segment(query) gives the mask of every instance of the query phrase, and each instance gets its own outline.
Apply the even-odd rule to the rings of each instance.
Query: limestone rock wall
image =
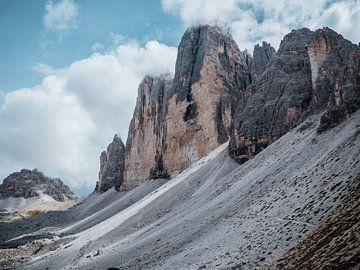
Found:
[[[172,81],[168,76],[164,76],[157,78],[146,76],[140,85],[138,92],[138,96],[134,113],[129,129],[126,147],[125,162],[125,181],[122,189],[127,190],[135,187],[149,178],[168,177],[167,172],[164,166],[164,161],[163,157],[165,144],[164,143],[164,126],[166,123],[166,107],[171,89]]]
[[[325,28],[315,31],[313,41],[307,47],[313,71],[317,74],[315,81],[313,76],[313,90],[312,107],[316,110],[321,110],[326,109],[321,119],[321,124],[318,131],[322,132],[338,124],[360,108],[360,46],[353,44],[334,31],[328,28]]]
[[[125,163],[125,181],[122,189],[127,190],[136,186],[150,178],[167,177],[176,171],[180,171],[184,169],[195,160],[199,159],[218,146],[228,140],[228,136],[232,127],[232,121],[234,110],[245,94],[247,86],[251,83],[251,64],[252,58],[247,53],[241,52],[231,36],[218,27],[206,26],[191,28],[184,34],[179,46],[174,78],[173,80],[163,77],[158,78],[146,77],[140,85],[134,115],[130,125],[126,148]]]
[[[312,40],[306,46],[311,65],[312,86],[313,90],[312,101],[312,107],[314,110],[318,109],[322,110],[328,102],[329,98],[334,89],[336,77],[341,74],[348,61],[348,57],[345,53],[349,50],[345,48],[352,44],[334,31],[328,28],[324,28],[316,31],[313,34]]]
[[[307,110],[311,99],[311,93],[312,89],[311,80],[311,69],[308,55],[305,46],[311,39],[312,32],[308,29],[303,28],[292,32],[285,36],[280,45],[278,52],[271,57],[260,77],[252,84],[253,94],[249,98],[243,108],[238,108],[237,113],[233,120],[234,124],[234,131],[231,135],[230,148],[230,153],[232,157],[240,163],[244,162],[267,146],[267,145],[281,136],[300,122],[303,112]]]
[[[276,50],[268,43],[264,41],[263,40],[262,45],[256,44],[253,51],[254,65],[254,72],[253,77],[254,79],[260,76],[264,71],[267,65],[272,57],[276,52]]]
[[[251,58],[247,53],[241,52],[236,44],[230,36],[217,27],[204,26],[190,29],[185,33],[180,43],[171,97],[168,102],[168,112],[166,118],[166,135],[165,166],[169,172],[183,170],[193,161],[198,159],[229,139],[228,135],[232,126],[233,105],[239,101],[244,93],[247,86],[251,83],[250,64]]]
[[[119,189],[123,182],[124,177],[125,151],[125,147],[120,137],[115,135],[112,142],[108,145],[107,150],[102,152],[100,156],[100,164],[99,179],[96,185],[95,191],[100,192],[104,192],[113,187]]]

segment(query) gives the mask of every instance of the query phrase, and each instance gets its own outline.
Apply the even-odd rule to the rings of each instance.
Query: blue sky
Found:
[[[358,0],[205,0],[52,0],[0,0],[0,58],[0,179],[23,168],[37,168],[50,176],[59,177],[81,196],[94,190],[99,168],[99,154],[105,149],[116,133],[126,140],[128,128],[133,112],[139,83],[147,75],[157,76],[165,73],[173,76],[178,44],[186,28],[198,24],[217,24],[227,28],[241,49],[251,53],[255,44],[267,41],[277,48],[283,36],[295,28],[307,27],[313,30],[327,25],[354,43],[360,42],[360,5]]]
[[[54,67],[64,67],[76,60],[88,57],[92,52],[91,46],[99,42],[106,48],[112,45],[113,41],[111,34],[137,39],[142,44],[148,40],[155,39],[170,45],[177,45],[181,36],[183,29],[180,21],[170,14],[163,12],[161,2],[157,0],[144,0],[140,1],[122,0],[107,0],[75,1],[79,8],[79,15],[76,29],[61,34],[45,28],[43,23],[46,1],[32,0],[20,1],[8,0],[1,0],[0,5],[0,31],[2,38],[0,45],[0,56],[2,60],[0,67],[0,91],[9,91],[19,88],[32,86],[41,82],[43,75],[32,68],[38,63],[45,63]]]

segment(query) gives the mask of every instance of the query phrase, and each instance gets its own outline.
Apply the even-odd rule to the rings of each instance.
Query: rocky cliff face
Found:
[[[314,32],[304,28],[292,32],[285,36],[280,45],[279,51],[272,56],[260,77],[254,81],[252,88],[254,93],[243,108],[238,108],[236,117],[234,119],[234,131],[231,136],[230,151],[233,158],[241,163],[247,160],[304,120],[304,118],[312,114],[326,109],[321,121],[320,131],[337,124],[359,108],[359,97],[360,91],[359,76],[360,72],[359,65],[359,47],[346,40],[340,35],[328,28],[320,29]]]
[[[346,40],[340,35],[328,28],[320,29],[314,32],[305,28],[293,31],[284,37],[277,52],[266,42],[255,46],[253,56],[241,51],[230,35],[217,27],[209,26],[202,26],[188,29],[183,36],[179,46],[174,78],[164,76],[156,78],[146,77],[140,85],[135,111],[130,125],[124,157],[125,167],[119,170],[124,180],[121,189],[128,190],[151,178],[168,177],[174,172],[183,170],[191,163],[226,141],[230,139],[229,151],[231,156],[239,163],[243,163],[303,121],[307,117],[314,113],[325,111],[321,121],[319,133],[336,125],[360,107],[359,47]],[[101,160],[107,160],[104,153]]]
[[[261,45],[257,44],[254,48],[253,54],[254,62],[254,67],[255,71],[252,75],[252,78],[255,79],[259,77],[264,71],[267,65],[276,51],[270,44],[264,41]]]
[[[113,187],[119,189],[122,183],[124,178],[125,152],[125,147],[120,137],[115,135],[112,142],[108,145],[107,150],[102,152],[100,156],[100,164],[99,179],[96,185],[95,191],[100,192],[104,192]]]
[[[176,171],[180,171],[221,144],[228,140],[228,136],[232,127],[232,121],[235,104],[241,101],[247,87],[251,82],[251,58],[247,53],[241,52],[236,44],[230,36],[218,27],[202,26],[189,29],[184,35],[179,46],[174,79],[156,78],[147,77],[141,83],[134,115],[130,126],[126,150],[126,163],[124,189],[129,189],[143,182],[148,178],[165,177]]]
[[[129,130],[126,148],[125,161],[125,181],[124,186],[129,189],[141,183],[146,179],[150,177],[152,178],[167,177],[167,172],[164,167],[163,158],[165,143],[164,145],[165,138],[164,129],[167,105],[172,84],[172,80],[165,76],[157,78],[147,76],[141,83],[139,87],[137,100],[133,118],[130,125]]]
[[[312,41],[307,47],[312,67],[313,95],[313,107],[323,109],[326,105],[326,110],[321,120],[321,125],[318,131],[321,132],[334,126],[348,117],[354,112],[360,108],[360,46],[355,45],[327,27],[316,31]]]
[[[11,197],[19,197],[28,198],[40,196],[41,194],[45,194],[50,196],[56,200],[61,202],[78,198],[74,194],[70,189],[69,186],[65,185],[59,178],[51,178],[47,177],[41,172],[36,169],[31,170],[23,169],[19,172],[16,172],[11,174],[3,180],[3,182],[0,186],[0,199],[3,199]]]
[[[237,114],[234,119],[234,131],[231,136],[230,153],[235,159],[241,163],[247,160],[252,156],[260,151],[264,148],[271,142],[277,139],[300,122],[303,112],[307,110],[311,99],[311,68],[309,58],[305,46],[311,39],[311,31],[307,29],[301,29],[292,32],[285,36],[280,45],[278,52],[272,56],[261,76],[253,84],[253,89],[254,93],[248,100],[245,106],[237,108]]]
[[[187,31],[182,38],[179,48],[171,97],[168,102],[168,113],[166,117],[166,148],[164,162],[165,166],[170,172],[184,169],[192,162],[203,156],[221,144],[228,140],[228,135],[232,127],[232,121],[234,110],[234,105],[241,101],[247,86],[251,83],[250,68],[251,57],[246,52],[241,52],[235,42],[227,33],[223,33],[219,28],[207,26],[193,28]]]

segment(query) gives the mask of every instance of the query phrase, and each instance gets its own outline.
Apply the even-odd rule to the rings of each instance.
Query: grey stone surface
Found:
[[[237,114],[233,119],[234,129],[231,135],[230,154],[238,162],[243,163],[303,121],[308,116],[325,110],[319,129],[320,132],[335,126],[348,117],[360,107],[360,91],[359,46],[353,44],[329,28],[320,29],[314,32],[304,28],[288,33],[281,42],[279,50],[270,59],[261,75],[255,79],[250,87],[253,94],[247,101],[245,105],[240,104],[236,110]]]
[[[102,152],[100,156],[100,164],[99,179],[96,185],[95,192],[104,192],[108,190],[113,187],[119,189],[123,181],[124,165],[124,159],[125,147],[120,137],[115,135],[112,142],[108,145],[107,150]]]
[[[261,75],[265,69],[268,63],[272,57],[276,52],[276,50],[268,43],[264,41],[263,40],[262,45],[257,44],[254,48],[253,53],[254,62],[255,74],[251,75],[255,78]]]
[[[60,178],[51,178],[46,176],[41,172],[36,169],[31,170],[23,169],[19,172],[15,172],[11,174],[3,180],[3,182],[0,186],[0,199],[3,199],[11,197],[17,197],[28,198],[40,196],[42,193],[50,196],[56,200],[62,202],[71,199],[75,199],[77,198],[67,185],[62,182]]]

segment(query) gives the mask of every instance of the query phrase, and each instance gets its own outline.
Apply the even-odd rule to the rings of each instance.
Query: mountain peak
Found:
[[[38,197],[43,194],[51,196],[55,200],[61,202],[77,198],[67,185],[62,182],[60,178],[51,178],[46,176],[41,172],[35,168],[31,170],[27,169],[23,169],[19,172],[15,172],[11,174],[3,180],[3,182],[0,186],[0,198],[3,199],[11,197],[18,197],[27,198]]]

